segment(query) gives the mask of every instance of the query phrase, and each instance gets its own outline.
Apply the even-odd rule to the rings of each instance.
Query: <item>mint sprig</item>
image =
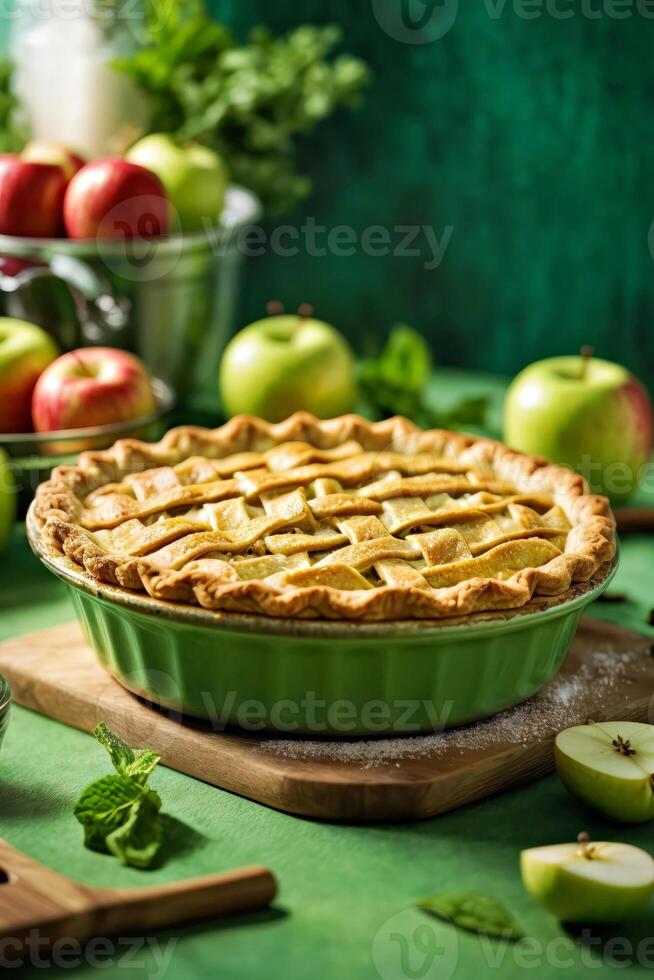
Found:
[[[385,346],[378,354],[363,359],[359,364],[358,380],[360,397],[366,414],[376,420],[395,415],[405,416],[423,428],[436,428],[453,429],[484,426],[488,407],[488,399],[482,396],[464,398],[447,411],[436,411],[427,401],[427,388],[432,369],[432,357],[430,349],[424,338],[413,328],[405,324],[397,324],[391,331]]]
[[[161,757],[149,749],[134,750],[102,722],[94,729],[94,735],[108,752],[116,772],[94,782],[83,791],[74,809],[74,815],[84,828],[84,844],[90,849],[113,854],[124,864],[140,868],[151,867],[159,854],[163,839],[163,824],[160,812],[161,802],[159,795],[148,787],[147,782]]]
[[[298,171],[297,140],[343,106],[356,106],[370,79],[370,71],[361,59],[338,51],[341,33],[337,26],[299,26],[285,36],[275,37],[263,28],[255,29],[244,44],[236,40],[223,24],[216,23],[201,0],[182,0],[166,5],[146,0],[144,30],[139,49],[113,62],[114,68],[131,78],[146,96],[151,109],[150,131],[173,133],[180,141],[195,140],[214,149],[224,159],[232,180],[255,191],[269,213],[280,213],[291,208],[310,193],[311,181]]]
[[[131,806],[126,820],[106,838],[106,848],[124,864],[140,868],[149,868],[159,854],[163,838],[163,826],[160,814],[161,800],[156,791],[148,790],[136,801]]]

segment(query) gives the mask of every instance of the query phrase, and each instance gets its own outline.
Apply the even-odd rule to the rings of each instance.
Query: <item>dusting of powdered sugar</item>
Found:
[[[260,743],[260,750],[285,759],[353,763],[364,769],[399,764],[399,760],[429,756],[435,758],[453,752],[461,754],[490,748],[531,743],[544,737],[550,737],[568,727],[586,722],[588,690],[592,687],[594,702],[600,709],[604,698],[638,661],[644,662],[643,650],[620,652],[607,649],[588,654],[574,675],[559,675],[536,696],[516,707],[502,712],[484,721],[427,735],[331,741],[302,738],[270,738]]]

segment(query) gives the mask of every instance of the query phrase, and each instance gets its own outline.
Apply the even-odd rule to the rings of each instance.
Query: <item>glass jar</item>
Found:
[[[112,60],[134,49],[136,37],[144,19],[143,5],[121,0],[20,0],[14,13],[10,53],[14,66],[15,91],[32,138],[60,142],[86,159],[121,154],[142,132],[148,117],[147,101],[131,80],[112,68]]]

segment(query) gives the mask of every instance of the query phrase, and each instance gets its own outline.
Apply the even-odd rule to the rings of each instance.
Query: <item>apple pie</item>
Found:
[[[209,610],[257,613],[270,616],[374,621],[461,616],[491,610],[516,610],[536,596],[565,596],[575,583],[588,581],[612,561],[615,553],[615,523],[606,498],[590,494],[583,479],[567,469],[510,450],[497,442],[440,430],[423,431],[402,417],[373,424],[353,414],[325,421],[300,412],[278,425],[241,415],[214,431],[191,426],[173,429],[157,444],[122,439],[107,451],[82,453],[76,465],[58,467],[37,492],[35,510],[41,541],[49,551],[65,555],[97,580],[175,603],[197,604]]]

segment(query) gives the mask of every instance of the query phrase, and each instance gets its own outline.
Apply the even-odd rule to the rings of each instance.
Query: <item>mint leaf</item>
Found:
[[[134,760],[134,753],[131,747],[112,731],[108,727],[105,722],[100,722],[95,728],[93,733],[98,741],[108,752],[114,766],[119,773],[123,773],[126,769]]]
[[[158,764],[161,758],[158,754],[150,750],[138,750],[135,755],[134,761],[127,766],[126,773],[127,775],[138,782],[144,784]]]
[[[432,367],[432,358],[430,350],[424,338],[413,328],[405,324],[401,324],[394,327],[379,361],[380,375],[389,383],[400,385],[408,391],[418,394],[422,392],[428,380]]]
[[[102,722],[95,727],[94,735],[107,751],[117,772],[99,779],[84,790],[74,809],[74,815],[84,828],[84,843],[88,848],[113,854],[123,863],[142,868],[150,867],[159,853],[163,838],[163,823],[160,816],[161,800],[157,793],[147,787],[147,780],[161,759],[157,753],[148,749],[135,750]]]
[[[418,907],[435,916],[450,922],[459,928],[515,942],[523,938],[523,932],[513,917],[497,899],[474,892],[456,891],[426,898],[417,903]]]
[[[83,791],[74,809],[74,815],[84,828],[84,844],[94,850],[107,851],[106,838],[126,820],[132,806],[142,795],[142,788],[135,781],[120,775],[109,775],[93,783]]]
[[[163,839],[163,824],[160,813],[161,802],[159,794],[149,789],[130,808],[126,821],[106,838],[106,847],[124,864],[140,868],[147,868],[152,866],[160,851]]]
[[[394,415],[401,415],[410,419],[423,428],[460,428],[468,426],[484,427],[489,400],[485,397],[473,397],[464,399],[448,411],[437,412],[427,403],[426,392],[432,368],[431,352],[424,338],[413,328],[403,323],[393,327],[383,350],[376,356],[366,358],[360,362],[358,375],[360,395],[367,414],[374,419],[381,419]]]
[[[100,722],[94,730],[94,735],[107,750],[118,773],[134,779],[139,783],[144,784],[160,760],[160,755],[150,750],[134,750],[114,732],[109,729],[105,722]]]

